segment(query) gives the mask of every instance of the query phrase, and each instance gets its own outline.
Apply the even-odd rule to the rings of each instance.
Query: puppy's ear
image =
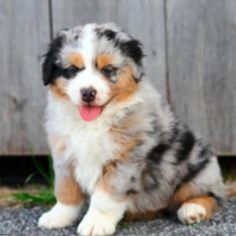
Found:
[[[142,60],[144,56],[142,48],[142,44],[137,40],[135,39],[131,39],[131,40],[123,42],[121,42],[120,47],[122,52],[127,56],[133,60],[135,66],[133,66],[134,78],[135,81],[138,82],[141,80],[144,74],[142,63]]]
[[[120,46],[123,53],[129,57],[139,66],[143,65],[142,64],[142,60],[144,56],[142,48],[142,44],[137,40],[136,39],[132,39],[124,42],[121,42]]]
[[[63,45],[63,42],[64,38],[62,35],[58,35],[53,41],[50,45],[49,48],[48,52],[45,54],[45,58],[43,63],[42,66],[43,82],[45,86],[51,83],[55,79],[57,68],[56,62],[58,54]]]

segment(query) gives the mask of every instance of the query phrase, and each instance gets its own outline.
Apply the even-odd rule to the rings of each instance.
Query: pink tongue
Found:
[[[87,121],[91,121],[95,119],[100,115],[102,108],[98,106],[92,106],[84,105],[86,106],[81,106],[79,109],[80,115],[83,120]]]

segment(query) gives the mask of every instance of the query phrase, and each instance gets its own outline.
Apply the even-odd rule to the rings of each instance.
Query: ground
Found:
[[[156,235],[163,236],[191,236],[195,235],[204,236],[214,235],[221,236],[236,236],[236,198],[228,201],[221,210],[215,216],[212,220],[189,226],[183,225],[174,217],[160,218],[153,221],[135,222],[126,224],[122,223],[119,226],[115,235],[120,236],[152,236]],[[74,226],[63,229],[55,230],[51,230],[41,229],[37,227],[37,221],[39,217],[47,208],[43,207],[23,208],[24,207],[16,208],[1,207],[0,210],[0,235],[4,235],[43,236],[45,235],[50,236],[63,236],[65,235],[76,236],[76,223]]]

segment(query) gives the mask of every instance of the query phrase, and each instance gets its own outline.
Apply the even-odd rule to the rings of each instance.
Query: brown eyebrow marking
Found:
[[[96,64],[98,69],[99,70],[103,69],[105,66],[113,64],[112,63],[113,59],[111,55],[107,54],[102,54],[98,56],[97,56],[96,60]]]
[[[74,53],[70,53],[68,56],[68,60],[70,64],[75,66],[80,69],[84,67],[84,62],[82,57],[80,53],[72,52]]]

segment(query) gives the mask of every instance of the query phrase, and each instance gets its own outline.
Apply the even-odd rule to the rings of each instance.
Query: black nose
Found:
[[[81,93],[82,99],[83,101],[89,103],[95,100],[96,92],[96,90],[95,89],[90,87],[91,88],[87,88],[81,89]]]

